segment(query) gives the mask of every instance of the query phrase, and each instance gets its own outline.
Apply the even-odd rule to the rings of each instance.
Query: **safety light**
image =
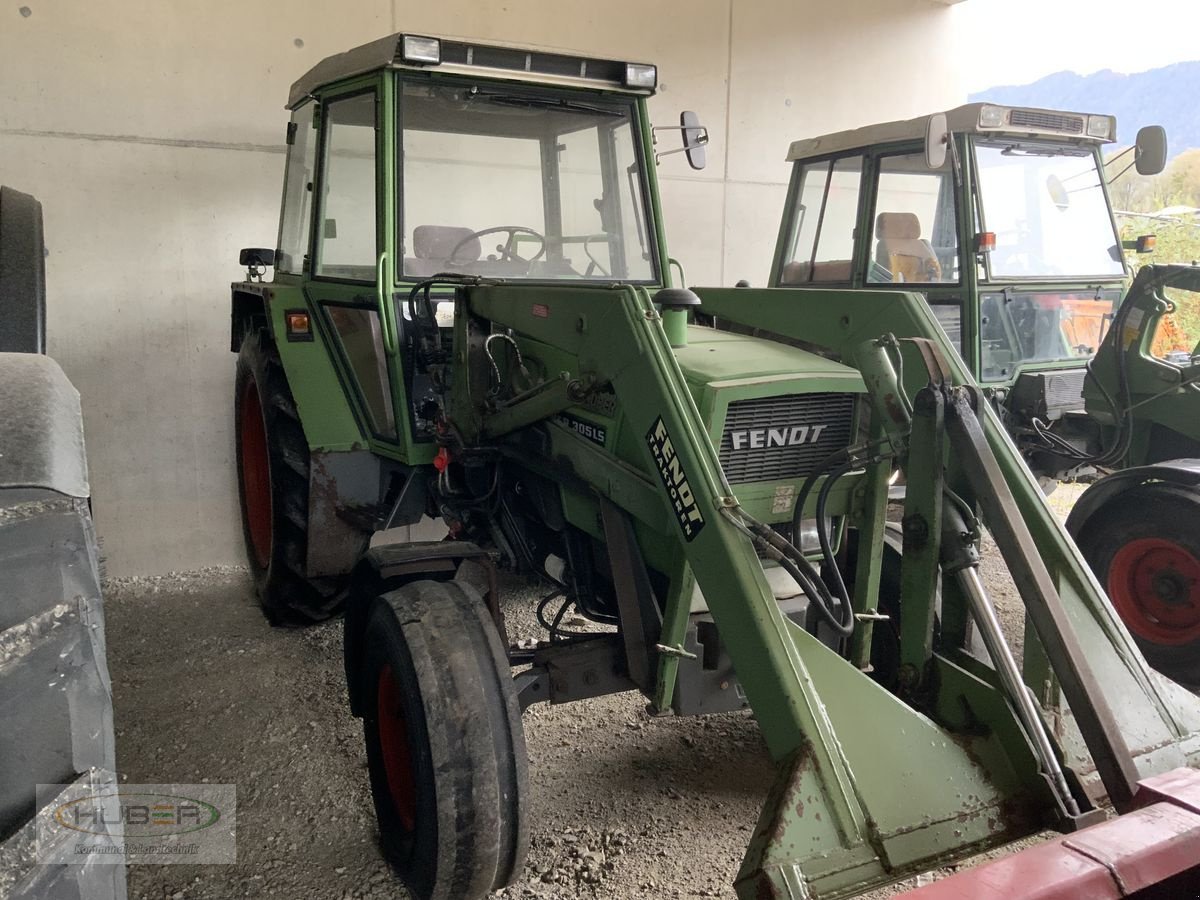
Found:
[[[1136,241],[1136,253],[1150,253],[1155,249],[1156,241],[1156,235],[1140,235]]]
[[[401,57],[404,62],[415,64],[439,65],[441,60],[440,39],[413,35],[403,35],[401,46]]]
[[[1006,109],[1004,108],[991,105],[985,105],[980,108],[979,117],[979,126],[982,128],[998,128],[1004,126],[1006,117]]]
[[[975,246],[976,252],[985,253],[993,251],[996,246],[996,236],[994,232],[982,232],[975,235]]]
[[[625,69],[625,83],[627,87],[654,90],[657,84],[657,66],[649,64],[627,63]]]
[[[1104,140],[1111,140],[1114,136],[1113,119],[1109,116],[1089,115],[1087,123],[1087,134],[1092,137]]]
[[[305,310],[287,310],[284,315],[288,342],[307,341],[312,341],[313,337],[309,313]]]

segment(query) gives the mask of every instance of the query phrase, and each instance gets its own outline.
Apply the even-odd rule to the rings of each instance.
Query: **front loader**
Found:
[[[478,898],[521,877],[531,788],[521,715],[529,706],[639,690],[656,716],[752,709],[778,768],[735,886],[741,898],[843,898],[1048,828],[1085,834],[1107,814],[1194,791],[1200,752],[1200,700],[1150,672],[920,295],[896,291],[689,289],[672,284],[656,194],[657,134],[673,135],[694,166],[702,164],[706,134],[691,113],[656,129],[646,114],[657,76],[653,66],[399,34],[324,61],[294,85],[279,248],[242,252],[251,276],[232,287],[239,469],[248,553],[266,613],[280,623],[324,617],[344,601],[346,672],[351,710],[362,719],[382,850],[417,898]],[[981,527],[993,533],[1029,612],[1023,664],[1015,661],[978,571]],[[499,592],[501,568],[546,585],[535,612],[546,634],[533,644],[508,639]],[[1195,883],[1200,811],[1180,808],[1175,834],[1148,843],[1190,852],[1161,862],[1154,883]],[[428,542],[370,537],[429,515],[445,523],[448,539]],[[908,485],[902,524],[887,522],[888,488],[898,470]]]
[[[1152,251],[1153,235],[1122,243],[1106,182],[1119,165],[1152,176],[1165,166],[1167,140],[1161,127],[1143,127],[1133,146],[1106,161],[1101,152],[1117,138],[1112,116],[974,103],[925,118],[881,124],[795,141],[788,150],[793,172],[769,284],[836,290],[903,288],[922,294],[1034,473],[1047,485],[1075,477],[1099,478],[1076,505],[1067,526],[1152,666],[1183,683],[1200,685],[1200,406],[1196,383],[1196,349],[1181,332],[1168,341],[1165,326],[1177,305],[1194,317],[1200,268],[1148,266],[1132,280],[1123,250]]]

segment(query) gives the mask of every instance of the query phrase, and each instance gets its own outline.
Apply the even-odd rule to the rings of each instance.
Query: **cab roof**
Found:
[[[946,111],[947,125],[952,133],[990,134],[1029,137],[1054,137],[1089,143],[1106,143],[1115,140],[1116,126],[1114,117],[1023,107],[1012,107],[978,101]],[[929,116],[873,125],[795,141],[790,146],[787,160],[793,161],[888,143],[924,139]],[[1103,119],[1109,122],[1106,136],[1089,134],[1089,120]],[[999,124],[984,124],[984,110],[988,111],[988,123],[999,120]]]
[[[517,46],[501,43],[484,44],[468,39],[437,39],[440,43],[440,63],[415,63],[406,61],[402,53],[404,33],[396,33],[324,59],[291,85],[287,107],[293,108],[321,87],[351,77],[382,69],[432,70],[535,83],[600,88],[645,96],[653,95],[655,88],[631,87],[625,83],[627,61],[594,58],[566,51]]]

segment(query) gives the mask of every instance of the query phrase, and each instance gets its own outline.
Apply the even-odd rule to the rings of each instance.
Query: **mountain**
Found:
[[[1196,98],[1200,96],[1200,61],[1177,63],[1139,73],[1125,74],[1104,70],[1086,76],[1066,71],[1055,73],[1027,85],[993,87],[970,96],[971,101],[990,101],[1005,105],[1031,106],[1080,112],[1111,114],[1117,116],[1119,144],[1131,144],[1139,127],[1148,124],[1159,124],[1166,127],[1171,158],[1188,149],[1200,147],[1200,118],[1197,114]]]

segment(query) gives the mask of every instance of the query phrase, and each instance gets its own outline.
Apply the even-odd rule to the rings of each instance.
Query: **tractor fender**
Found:
[[[47,489],[67,496],[84,499],[90,496],[79,394],[56,361],[44,355],[19,352],[0,354],[0,407],[5,417],[0,433],[0,488]]]
[[[488,597],[493,614],[497,616],[495,578],[487,552],[471,542],[448,540],[425,542],[413,542],[374,546],[365,553],[353,572],[345,606],[344,629],[344,661],[351,713],[362,718],[361,698],[362,692],[358,682],[367,620],[372,602],[377,597],[411,582],[423,580],[437,580],[446,581],[454,579],[465,561],[474,560],[482,564],[484,583],[475,585],[481,595]]]
[[[0,185],[0,352],[46,353],[46,326],[45,249],[44,243],[42,206],[34,197]]]
[[[1066,526],[1072,538],[1078,540],[1087,522],[1099,509],[1122,493],[1148,482],[1161,482],[1191,488],[1200,487],[1200,459],[1178,459],[1127,469],[1111,474],[1092,484],[1078,499],[1067,519]]]
[[[238,282],[231,285],[230,330],[231,341],[230,348],[233,353],[238,353],[245,335],[260,323],[266,327],[271,338],[275,339],[273,323],[268,313],[266,300],[267,296],[266,285],[250,282]]]

